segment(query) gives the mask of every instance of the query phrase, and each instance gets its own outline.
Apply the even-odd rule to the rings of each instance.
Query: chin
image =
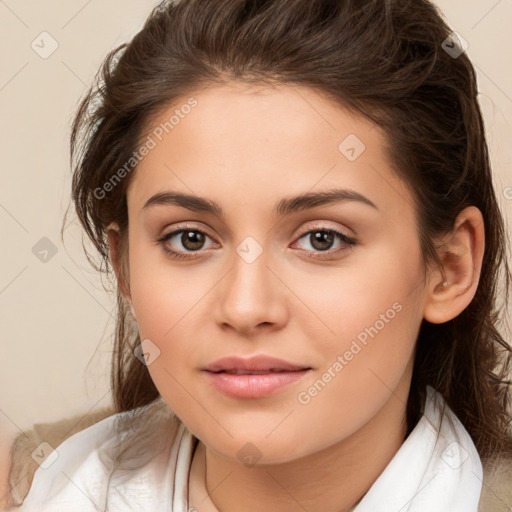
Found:
[[[306,455],[303,444],[291,439],[286,443],[280,438],[270,440],[267,436],[267,431],[263,432],[259,435],[251,435],[250,433],[232,438],[227,439],[223,436],[224,440],[205,438],[199,438],[204,445],[210,450],[228,460],[242,464],[251,467],[255,465],[273,465],[287,463],[298,459]],[[299,453],[298,445],[301,448]]]

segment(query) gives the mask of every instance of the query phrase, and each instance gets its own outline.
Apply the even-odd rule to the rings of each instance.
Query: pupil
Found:
[[[201,233],[193,231],[190,231],[182,233],[181,241],[184,247],[190,250],[195,250],[200,249],[204,242],[204,235]]]
[[[333,241],[334,235],[331,233],[323,231],[319,231],[311,234],[312,238],[312,246],[316,249],[320,250],[329,248]],[[318,243],[319,247],[316,247]]]

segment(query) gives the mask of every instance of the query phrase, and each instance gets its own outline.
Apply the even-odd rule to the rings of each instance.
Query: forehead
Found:
[[[273,205],[277,198],[311,191],[343,186],[375,198],[385,207],[396,208],[404,201],[412,204],[408,188],[397,177],[389,162],[385,133],[368,119],[344,107],[312,89],[295,86],[253,86],[232,83],[222,86],[209,86],[182,97],[162,110],[148,122],[142,141],[151,139],[152,147],[138,165],[128,189],[128,203],[140,210],[151,195],[168,190],[175,190],[210,197],[219,203],[238,204],[234,194],[244,196],[246,205],[252,203],[262,205],[267,198]]]

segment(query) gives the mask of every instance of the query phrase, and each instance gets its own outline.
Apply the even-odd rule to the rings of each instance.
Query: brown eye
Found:
[[[165,235],[158,240],[158,242],[166,252],[174,257],[178,257],[185,258],[193,256],[195,252],[198,252],[204,249],[206,239],[210,237],[201,230],[189,228],[182,228],[173,231]]]
[[[333,255],[350,249],[357,244],[358,241],[342,233],[332,229],[325,228],[312,230],[303,233],[295,244],[298,244],[300,248],[309,253],[311,257],[320,257],[315,255],[318,254],[325,253],[325,256]],[[312,249],[311,251],[307,246],[300,247],[299,242],[303,239],[307,241]],[[338,246],[332,249],[336,239],[340,242]]]

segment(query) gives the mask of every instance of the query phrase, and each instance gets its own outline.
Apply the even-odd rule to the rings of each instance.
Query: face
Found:
[[[139,164],[128,189],[130,294],[144,347],[149,354],[148,369],[163,399],[195,435],[213,451],[234,460],[240,457],[239,451],[250,441],[257,449],[260,463],[285,462],[320,451],[352,435],[376,416],[400,385],[408,386],[413,353],[425,302],[423,270],[412,194],[390,166],[384,133],[371,122],[304,87],[248,87],[231,83],[194,93],[153,118],[150,151]],[[247,377],[214,377],[203,369],[221,358],[234,355],[244,359],[261,355],[276,357],[308,370],[279,374],[287,384],[264,391],[263,377],[253,377],[255,385],[237,393],[217,387],[215,381],[238,381]],[[161,195],[166,193],[194,195],[217,207],[209,211]],[[327,201],[289,201],[297,196],[326,193],[333,190],[345,191]],[[171,129],[157,129],[179,109]]]

